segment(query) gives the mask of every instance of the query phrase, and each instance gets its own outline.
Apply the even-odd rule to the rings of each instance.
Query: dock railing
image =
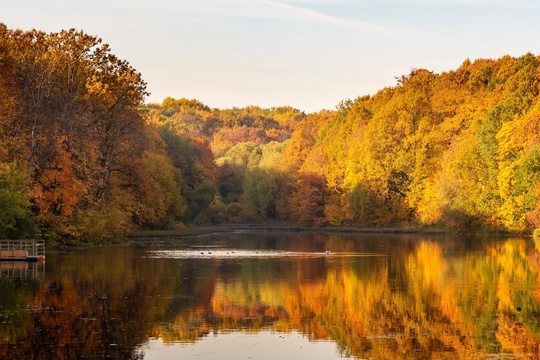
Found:
[[[20,260],[33,261],[44,260],[45,256],[45,241],[37,239],[27,240],[29,239],[22,239],[18,240],[0,240],[0,261],[5,260],[11,261],[14,260]]]

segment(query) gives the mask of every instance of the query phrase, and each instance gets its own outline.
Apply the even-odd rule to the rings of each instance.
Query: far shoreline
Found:
[[[219,224],[221,225],[198,226],[191,226],[183,228],[170,230],[136,230],[129,238],[130,242],[145,239],[171,238],[176,237],[183,238],[235,232],[297,232],[331,234],[377,234],[400,235],[433,235],[450,236],[454,235],[467,236],[482,236],[505,237],[515,236],[524,237],[529,237],[533,234],[523,233],[519,234],[513,233],[505,233],[498,231],[480,229],[468,231],[461,231],[436,227],[377,227],[363,228],[340,226],[308,227],[296,225],[268,224]]]

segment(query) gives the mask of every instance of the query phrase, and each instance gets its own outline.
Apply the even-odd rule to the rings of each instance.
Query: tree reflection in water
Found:
[[[192,239],[180,239],[134,247],[84,249],[69,253],[48,254],[46,273],[38,279],[0,278],[0,359],[65,359],[88,358],[139,359],[156,355],[156,348],[148,349],[149,344],[183,344],[201,350],[204,344],[220,344],[214,337],[255,339],[259,342],[300,337],[297,343],[319,340],[332,345],[335,358],[342,356],[383,359],[480,358],[495,356],[535,358],[540,346],[540,253],[533,241],[524,239],[482,240],[346,234],[232,234]],[[201,253],[201,248],[210,257],[178,256],[191,251]],[[329,359],[325,351],[315,351],[311,358]],[[291,359],[306,356],[310,348],[306,345],[302,354],[289,353]],[[218,256],[234,252],[238,256]],[[262,256],[268,252],[277,256]]]

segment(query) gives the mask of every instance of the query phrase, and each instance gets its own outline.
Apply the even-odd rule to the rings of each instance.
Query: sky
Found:
[[[375,93],[385,87],[397,85],[395,78],[410,73],[411,69],[422,68],[439,73],[456,69],[467,59],[496,58],[506,55],[517,57],[528,53],[540,54],[540,1],[536,0],[91,0],[12,0],[0,4],[0,19],[8,28],[52,32],[73,28],[101,38],[111,46],[112,53],[129,62],[143,77],[151,94],[145,101],[161,103],[165,97],[196,99],[213,108],[226,108],[256,105],[261,107],[290,106],[309,113],[325,109],[334,109],[341,101]]]

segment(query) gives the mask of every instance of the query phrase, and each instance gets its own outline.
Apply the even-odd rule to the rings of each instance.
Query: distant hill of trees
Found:
[[[377,94],[344,101],[333,110],[307,114],[292,107],[212,109],[197,100],[166,98],[162,104],[145,104],[146,83],[127,61],[118,59],[100,39],[72,29],[56,33],[12,30],[0,23],[0,238],[41,236],[60,245],[81,241],[94,243],[127,237],[136,228],[168,229],[187,224],[208,224],[276,221],[312,226],[332,225],[361,227],[434,225],[459,230],[486,229],[521,232],[540,227],[540,143],[539,58],[530,53],[518,58],[466,60],[458,69],[438,74],[419,68],[397,79],[397,85],[380,90]]]

